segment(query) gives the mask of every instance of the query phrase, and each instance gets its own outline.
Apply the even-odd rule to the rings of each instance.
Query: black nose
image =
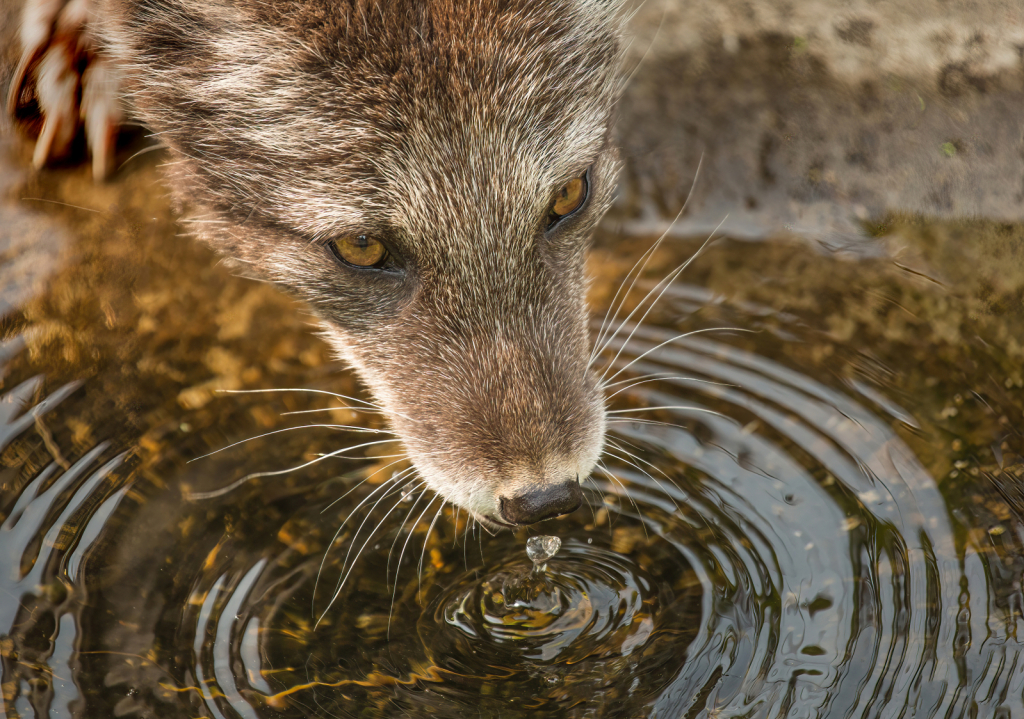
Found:
[[[561,484],[555,485],[546,485],[509,498],[500,498],[500,515],[505,522],[518,525],[530,524],[575,511],[582,504],[582,493],[577,479],[573,478]]]

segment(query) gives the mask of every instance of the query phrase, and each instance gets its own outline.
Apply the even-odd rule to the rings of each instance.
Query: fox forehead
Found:
[[[138,58],[148,77],[135,98],[150,109],[158,130],[195,162],[195,179],[246,213],[252,207],[308,237],[346,230],[375,214],[418,199],[435,203],[475,193],[490,178],[501,178],[504,196],[536,205],[567,174],[580,171],[601,145],[616,92],[617,3],[579,0],[476,0],[390,0],[383,2],[317,0],[248,5],[205,0],[170,0],[126,20],[136,47],[117,54]],[[416,218],[393,216],[388,220],[405,225]],[[174,52],[188,35],[188,52]]]

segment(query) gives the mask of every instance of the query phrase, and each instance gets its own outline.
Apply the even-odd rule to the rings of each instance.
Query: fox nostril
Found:
[[[582,504],[582,493],[577,479],[573,478],[561,484],[540,486],[509,498],[499,498],[499,513],[505,522],[520,525],[530,524],[575,511]]]

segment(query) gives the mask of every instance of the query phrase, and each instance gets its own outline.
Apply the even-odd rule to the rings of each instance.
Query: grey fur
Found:
[[[93,20],[102,47],[119,69],[131,110],[171,148],[169,172],[174,193],[209,221],[195,225],[200,237],[254,274],[284,285],[317,308],[326,340],[354,367],[389,414],[420,473],[432,489],[494,527],[500,499],[590,473],[602,450],[605,427],[603,397],[590,370],[584,256],[591,230],[611,201],[617,164],[607,131],[619,87],[617,74],[622,13],[617,3],[593,0],[365,1],[99,0]],[[382,237],[398,260],[394,272],[355,270],[336,261],[326,244],[331,238],[350,233]],[[547,209],[557,188],[589,168],[590,195],[584,209],[547,230]]]

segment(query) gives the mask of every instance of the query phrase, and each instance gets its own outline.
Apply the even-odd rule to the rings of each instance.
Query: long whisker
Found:
[[[666,381],[689,382],[719,386],[731,387],[736,386],[727,383],[723,383],[691,377],[678,376],[668,375],[670,376],[649,377],[646,379],[638,380],[620,389],[606,397],[606,403],[619,394],[633,389],[640,385],[652,382]],[[631,382],[632,378],[623,382]]]
[[[337,503],[342,500],[359,487],[377,475],[391,467],[408,459],[408,455],[403,455],[391,462],[376,469],[372,472],[364,477],[350,489],[334,500],[323,508],[320,513],[323,514],[329,510]]]
[[[256,394],[286,392],[303,392],[315,394],[320,394],[356,402],[372,408],[383,410],[381,406],[372,402],[358,398],[325,390],[306,388],[267,388],[263,389],[233,390],[227,389],[216,390],[217,392],[227,394]]]
[[[162,150],[167,149],[167,145],[160,143],[145,147],[135,153],[123,162],[118,168],[118,173],[127,164],[132,160],[141,155],[157,150]]]
[[[385,442],[392,442],[396,440],[385,440],[381,442],[368,443],[340,449],[320,456],[303,464],[290,468],[279,470],[253,473],[241,479],[238,483],[261,477],[278,476],[286,474],[303,469],[328,459],[340,456],[349,451],[374,444],[379,444]],[[396,457],[402,458],[407,457],[407,453],[403,452],[398,454],[380,455],[374,458],[381,459]]]
[[[228,445],[216,450],[192,459],[186,463],[194,462],[214,455],[245,443],[266,437],[286,432],[304,429],[321,428],[336,429],[344,431],[367,432],[378,432],[378,430],[370,430],[356,426],[324,424],[316,424],[312,425],[305,425],[280,429],[251,437]],[[381,442],[397,441],[388,439]]]
[[[389,614],[388,637],[389,637],[390,627],[398,585],[398,575],[400,571],[401,563],[404,553],[415,530],[416,526],[418,526],[423,517],[432,505],[434,500],[438,498],[438,495],[434,495],[417,518],[410,528],[400,554],[396,567],[396,572],[395,585],[393,589],[393,593],[391,607]]]
[[[427,492],[421,491],[413,502],[403,521],[401,523],[388,553],[388,558],[386,566],[385,579],[390,575],[390,565],[394,549],[400,537],[405,526],[415,509]],[[412,489],[410,493],[422,488],[426,486],[426,482],[421,480],[421,483]],[[396,583],[398,571],[396,567]]]
[[[341,522],[326,548],[318,570],[313,589],[312,598],[311,612],[315,617],[315,599],[319,581],[325,566],[331,548],[337,540],[350,518],[367,502],[376,494],[387,487],[394,481],[394,477],[390,478],[374,489],[349,512],[345,519]],[[354,487],[349,493],[355,489]]]
[[[463,537],[464,561],[464,567],[467,572],[468,570],[468,541],[471,527],[475,526],[476,520],[467,512],[469,519],[466,524]]]
[[[592,357],[596,358],[608,348],[613,340],[634,315],[643,308],[649,298],[657,291],[658,295],[645,312],[643,318],[636,324],[639,326],[664,293],[678,277],[702,252],[727,219],[727,215],[700,247],[684,262],[672,270],[661,280],[652,286],[634,308],[622,321],[615,330],[601,343],[595,343],[595,347]],[[666,237],[677,219],[679,215],[658,240],[658,244]],[[630,292],[639,278],[639,274],[630,286]],[[620,301],[620,309],[625,302],[629,293]],[[618,318],[618,308],[612,322]]]
[[[609,418],[605,420],[607,424],[630,424],[635,423],[657,425],[671,427],[690,432],[691,428],[678,424],[656,420],[652,420],[643,418],[632,418]]]
[[[721,413],[708,409],[690,406],[655,406],[653,407],[648,407],[624,409],[607,411],[606,414],[613,415],[660,410],[682,410],[712,414],[719,417],[726,418],[726,416]]]
[[[588,363],[588,367],[596,358],[603,340],[605,331],[610,331],[624,302],[631,292],[653,254],[667,235],[660,236],[652,245],[636,262],[619,285],[607,309],[596,337]],[[619,302],[620,294],[627,281],[629,281],[632,275],[632,280]],[[609,314],[611,321],[609,325]]]
[[[343,405],[338,407],[331,407],[303,410],[290,411],[281,413],[281,416],[288,416],[309,414],[335,411],[340,410],[344,410],[354,412],[361,412],[371,414],[383,414],[380,410]],[[387,432],[391,434],[397,434],[389,430],[375,429],[367,429],[367,431]]]
[[[641,525],[644,527],[645,537],[648,537],[646,524],[643,520],[643,514],[623,482],[611,473],[603,463],[599,461],[597,464],[598,467],[613,483],[618,485],[622,490],[623,494],[633,505],[637,513],[637,517],[641,520]]]
[[[359,524],[348,546],[348,550],[345,554],[345,558],[341,563],[342,573],[348,565],[348,559],[352,552],[352,547],[358,537],[362,532],[362,529],[374,514],[374,511],[381,502],[397,493],[405,494],[414,478],[411,475],[416,472],[416,467],[408,467],[392,477],[387,481],[395,482],[391,490],[380,496],[367,511],[366,515]],[[407,479],[402,483],[397,483],[402,479]],[[383,516],[387,517],[387,513]]]
[[[453,505],[456,507],[456,513],[453,519],[453,523],[455,530],[453,533],[453,543],[452,548],[454,549],[457,545],[457,541],[458,537],[457,532],[458,519],[460,515],[461,511],[461,507],[457,505]]]
[[[660,481],[633,460],[642,461],[642,459],[624,449],[616,444],[617,451],[625,453],[626,457],[606,449],[605,453],[615,458],[632,467],[645,475],[655,483],[662,492],[671,501],[678,511],[682,510],[671,493],[667,491]],[[671,479],[662,471],[654,465],[648,462],[644,462],[663,475],[671,484]]]
[[[376,475],[385,470],[410,458],[406,454],[390,455],[391,456],[397,456],[400,458],[375,470],[368,475],[342,495],[333,501],[321,510],[321,514],[327,511],[336,504],[354,491],[360,486]],[[430,457],[443,453],[441,452],[422,453],[421,457]]]
[[[654,292],[659,291],[635,325],[626,340],[622,342],[617,352],[602,374],[602,381],[610,368],[615,364],[622,352],[643,322],[672,284],[704,250],[714,238],[716,234],[728,219],[727,214],[697,251],[688,259],[674,270],[648,292],[634,310],[629,313],[616,330],[607,340],[599,351],[598,356],[605,351],[622,329],[630,320],[644,305]]]
[[[667,11],[667,6],[663,6],[662,11],[662,17],[657,28],[644,53],[636,65],[625,79],[619,83],[619,89],[620,91],[629,85],[633,78],[640,69],[654,45],[663,27]],[[634,13],[639,12],[639,6]]]
[[[342,564],[342,573],[349,565],[349,559],[354,544],[379,503],[395,493],[405,489],[405,485],[400,485],[398,482],[416,470],[412,466],[395,475],[389,479],[386,483],[393,483],[392,488],[387,492],[383,494],[370,506],[352,538]]]
[[[287,469],[274,471],[251,473],[233,482],[225,487],[205,492],[189,492],[185,494],[185,498],[190,501],[205,500],[225,495],[248,481],[262,477],[277,476],[306,468],[326,459],[341,455],[345,452],[374,444],[379,444],[385,442],[392,442],[397,440],[385,440],[381,442],[368,443],[351,447],[346,447],[323,455],[303,464]],[[385,458],[397,456],[406,458],[407,454],[403,453],[398,455],[385,455],[381,458]]]
[[[385,416],[390,415],[394,415],[415,423],[419,421],[405,415],[389,409],[387,409],[380,405],[366,400],[324,390],[305,388],[270,388],[266,389],[238,390],[216,390],[220,393],[231,394],[251,394],[285,392],[304,392],[316,394],[321,394],[341,399],[359,403],[367,407],[378,411]],[[349,407],[348,409],[357,409]]]
[[[670,371],[645,374],[623,379],[615,382],[606,382],[601,384],[600,387],[603,391],[619,385],[628,383],[632,381],[652,379],[671,379],[675,376]],[[689,378],[680,378],[683,379],[691,379]]]
[[[81,206],[71,204],[51,199],[31,197],[20,197],[20,201],[35,201],[59,205],[71,208],[85,211],[100,214],[102,214],[102,210]]]
[[[623,366],[614,374],[607,379],[612,380],[634,364],[653,352],[658,350],[667,345],[690,336],[707,332],[730,331],[756,333],[756,331],[748,329],[727,327],[719,327],[695,330],[675,336],[647,350]]]
[[[381,472],[407,459],[408,455],[400,455],[398,459],[383,466],[375,470],[361,480],[355,485],[343,494],[322,509],[320,513],[323,514],[362,485]],[[424,456],[432,456],[432,453]]]
[[[441,514],[447,501],[448,500],[443,500],[439,508],[427,529],[419,563],[417,591],[417,596],[420,596],[422,589],[422,574],[423,562],[429,537],[438,518]]]
[[[400,498],[385,515],[369,534],[367,538],[358,551],[353,559],[352,565],[345,574],[337,586],[335,592],[327,606],[314,625],[314,630],[316,629],[340,595],[360,556],[371,541],[381,525],[387,518],[402,503]]]
[[[703,161],[703,153],[702,153],[687,197],[673,221],[665,231],[634,265],[619,286],[606,312],[588,363],[588,368],[599,355],[606,327],[609,332],[616,320],[619,312],[654,253],[668,235],[672,227],[685,212],[692,198],[700,174]],[[616,304],[623,287],[630,278],[630,274],[634,275],[630,284],[620,302]],[[609,315],[614,307],[614,312],[609,325]]]

